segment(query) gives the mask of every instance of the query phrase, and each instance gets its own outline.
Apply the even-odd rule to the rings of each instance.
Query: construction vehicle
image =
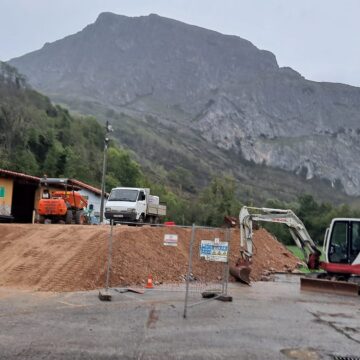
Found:
[[[83,224],[85,220],[84,208],[87,208],[87,200],[77,191],[73,185],[70,186],[67,179],[55,178],[42,178],[39,183],[45,187],[42,194],[42,199],[40,199],[38,206],[39,223],[46,223],[44,222],[50,219],[52,223],[63,222],[70,225],[74,220],[76,224]],[[56,188],[63,188],[63,190],[55,190],[51,191],[49,187]]]
[[[113,220],[114,223],[143,223],[158,224],[162,218],[166,215],[166,205],[160,204],[158,196],[150,195],[150,189],[146,188],[117,187],[112,189],[105,206],[105,215],[106,219]]]
[[[323,250],[324,260],[320,261],[321,252],[316,245],[310,236],[305,226],[292,210],[248,207],[244,206],[240,211],[239,215],[240,233],[240,257],[235,266],[230,269],[230,273],[236,278],[246,283],[250,283],[250,276],[251,260],[253,253],[253,221],[279,223],[287,225],[293,239],[296,244],[303,252],[309,269],[314,270],[324,270],[309,276],[301,278],[301,288],[309,290],[318,290],[325,291],[330,290],[336,293],[358,295],[360,290],[360,219],[350,218],[334,218],[326,232],[324,238]]]

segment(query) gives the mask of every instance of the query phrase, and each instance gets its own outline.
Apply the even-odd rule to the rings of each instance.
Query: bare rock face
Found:
[[[10,61],[20,72],[25,74],[31,85],[55,99],[67,103],[76,108],[73,99],[94,103],[129,114],[150,115],[158,119],[162,126],[174,128],[190,128],[211,146],[236,153],[239,158],[304,175],[307,179],[316,178],[329,179],[334,186],[342,187],[349,195],[360,195],[360,132],[360,89],[342,84],[319,83],[306,80],[297,72],[289,68],[279,68],[274,55],[267,51],[260,50],[248,41],[235,36],[228,36],[155,15],[132,18],[103,12],[95,22],[77,33],[45,46],[41,49]]]
[[[287,97],[284,89],[284,95],[267,103],[266,99],[258,99],[255,106],[253,101],[243,101],[228,95],[221,96],[207,109],[193,126],[201,131],[202,135],[209,141],[224,149],[232,149],[236,151],[247,160],[260,164],[280,168],[303,175],[308,180],[315,177],[329,179],[334,187],[336,185],[344,188],[349,195],[360,195],[360,166],[357,159],[360,153],[360,113],[355,111],[360,106],[349,98],[345,99],[342,91],[349,93],[349,86],[337,84],[321,84],[300,80],[306,84],[306,89],[315,95],[311,100],[304,96],[302,91],[289,98],[287,103],[281,104],[282,99]],[[324,87],[338,87],[338,91],[335,95],[338,100],[331,102],[326,98],[326,106],[319,106],[324,100]],[[290,102],[296,102],[304,104],[297,108],[296,114],[291,115]],[[348,104],[341,113],[339,107],[342,102]],[[280,106],[287,113],[286,117],[279,113]],[[358,89],[350,88],[357,95]],[[273,107],[276,102],[278,107]],[[246,98],[251,97],[248,93]],[[297,107],[295,103],[293,109]]]

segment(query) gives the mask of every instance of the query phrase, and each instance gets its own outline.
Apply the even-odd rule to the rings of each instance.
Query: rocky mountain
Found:
[[[49,95],[54,101],[67,104],[71,109],[96,115],[101,119],[109,119],[114,125],[119,142],[136,152],[140,161],[158,176],[169,177],[190,189],[193,183],[204,183],[209,176],[222,172],[231,173],[243,184],[245,192],[252,192],[254,184],[265,196],[286,193],[290,197],[300,191],[323,192],[325,198],[332,187],[344,191],[349,195],[360,195],[360,88],[340,84],[320,83],[307,80],[291,68],[280,68],[272,52],[260,50],[248,41],[236,36],[229,36],[155,15],[131,18],[110,13],[102,13],[95,22],[77,33],[52,43],[45,44],[43,48],[10,61],[22,73],[26,75],[33,87]]]

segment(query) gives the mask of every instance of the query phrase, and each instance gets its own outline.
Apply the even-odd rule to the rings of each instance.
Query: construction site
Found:
[[[308,291],[300,287],[300,268],[304,264],[263,228],[254,231],[250,278],[249,284],[237,281],[229,272],[229,267],[237,266],[240,250],[240,229],[194,227],[154,225],[130,226],[124,225],[0,224],[0,269],[1,335],[0,354],[3,359],[190,359],[204,359],[360,359],[359,295]],[[226,262],[209,261],[201,255],[202,241],[227,241],[229,247]],[[217,293],[223,291],[226,282],[226,299],[216,299]],[[214,292],[212,298],[204,298],[204,293]],[[110,297],[101,302],[100,293]],[[167,237],[176,243],[166,242]]]

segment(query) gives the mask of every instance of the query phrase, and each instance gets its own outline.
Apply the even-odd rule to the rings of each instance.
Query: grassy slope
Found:
[[[295,245],[287,245],[286,248],[302,261],[305,261],[303,252],[302,252],[300,248],[299,248]],[[311,271],[306,266],[302,266],[304,267],[299,268],[300,271],[306,273],[310,273]],[[324,261],[324,255],[322,254],[320,258],[321,261]],[[317,248],[321,251],[322,251],[322,248],[320,247]]]

